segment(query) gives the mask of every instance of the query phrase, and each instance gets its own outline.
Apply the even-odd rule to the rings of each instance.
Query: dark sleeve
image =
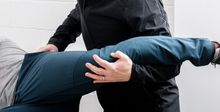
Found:
[[[131,28],[133,32],[133,37],[138,36],[144,36],[148,35],[152,36],[155,35],[165,35],[170,36],[171,34],[170,35],[169,25],[167,19],[167,15],[165,11],[161,0],[128,0],[125,10],[124,17],[126,19],[127,23]],[[138,6],[140,7],[137,7]]]
[[[81,30],[80,17],[80,13],[78,4],[76,4],[75,10],[74,8],[65,20],[62,25],[59,26],[54,34],[50,39],[48,43],[49,44],[53,44],[58,47],[59,52],[60,51],[64,51],[69,44],[75,42],[76,38],[81,34]]]
[[[131,28],[133,32],[133,37],[140,36],[145,36],[162,35],[171,36],[169,28],[169,25],[167,21],[167,15],[165,11],[161,0],[129,0],[129,2],[127,2],[127,7],[124,16],[125,20],[126,19],[127,23]],[[141,65],[133,64],[132,71],[131,79],[130,81],[135,84],[133,85],[142,84],[142,85],[149,84],[153,84],[168,80],[169,79],[173,78],[179,74],[180,65],[174,66],[157,66]],[[141,7],[136,7],[136,6],[140,6]]]
[[[136,86],[148,85],[148,86],[168,80],[176,76],[180,73],[180,67],[181,65],[174,66],[172,65],[166,66],[168,65],[159,65],[161,66],[156,65],[152,66],[153,65],[143,65],[133,64],[132,67],[132,73],[131,77],[130,82]]]

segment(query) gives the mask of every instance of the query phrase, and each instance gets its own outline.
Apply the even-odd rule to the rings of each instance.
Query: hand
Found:
[[[55,45],[51,44],[49,44],[45,46],[38,49],[38,52],[48,51],[49,52],[57,52],[58,50],[58,49]]]
[[[114,53],[111,53],[111,56],[115,58],[119,58],[115,62],[111,63],[107,61],[102,59],[98,56],[97,55],[93,55],[94,60],[102,67],[97,67],[93,65],[90,63],[86,63],[86,67],[90,69],[91,71],[95,73],[95,74],[87,72],[85,75],[90,78],[94,79],[94,83],[101,83],[118,82],[125,82],[130,80],[131,74],[132,64],[132,60],[125,54],[120,51],[118,51]]]

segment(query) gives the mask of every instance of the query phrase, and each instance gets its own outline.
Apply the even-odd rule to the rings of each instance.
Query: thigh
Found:
[[[0,112],[76,112],[78,111],[73,111],[74,108],[73,107],[71,104],[64,104],[44,105],[27,104],[20,104],[18,105],[14,105],[0,110]]]
[[[19,75],[19,78],[16,90],[15,103],[16,104],[52,104],[61,103],[80,97],[85,94],[91,92],[95,90],[95,87],[91,79],[85,77],[84,72],[85,74],[84,63],[78,63],[79,59],[80,58],[82,53],[80,52],[64,52],[62,53],[51,53],[46,55],[40,59],[35,62],[30,61],[33,59],[33,55],[37,55],[39,54],[34,54],[28,55],[32,57],[28,59],[27,55],[24,61],[25,64],[22,67],[21,71]],[[76,73],[75,70],[76,67],[78,67],[80,71],[80,73]],[[29,65],[29,67],[27,63],[31,64]]]

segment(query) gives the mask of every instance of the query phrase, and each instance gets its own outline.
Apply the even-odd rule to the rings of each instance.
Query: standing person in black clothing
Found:
[[[87,49],[100,48],[109,45],[115,44],[133,37],[142,36],[162,35],[171,36],[168,23],[167,22],[167,16],[161,0],[78,0],[76,6],[65,20],[62,25],[60,25],[54,35],[50,39],[47,45],[39,49],[41,51],[64,51],[68,44],[75,42],[76,38],[82,33],[85,44]],[[155,66],[132,64],[131,76],[129,82],[119,83],[107,83],[97,91],[99,101],[105,112],[179,112],[179,101],[178,88],[173,77],[179,74],[179,66]],[[79,105],[80,97],[73,102],[75,103],[74,108]],[[122,65],[120,68],[129,68],[126,61],[123,67]],[[110,73],[116,72],[114,70]],[[101,73],[96,75],[102,75]]]

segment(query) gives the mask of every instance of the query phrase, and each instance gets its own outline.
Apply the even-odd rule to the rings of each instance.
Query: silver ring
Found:
[[[102,78],[103,82],[105,79],[104,75]]]

